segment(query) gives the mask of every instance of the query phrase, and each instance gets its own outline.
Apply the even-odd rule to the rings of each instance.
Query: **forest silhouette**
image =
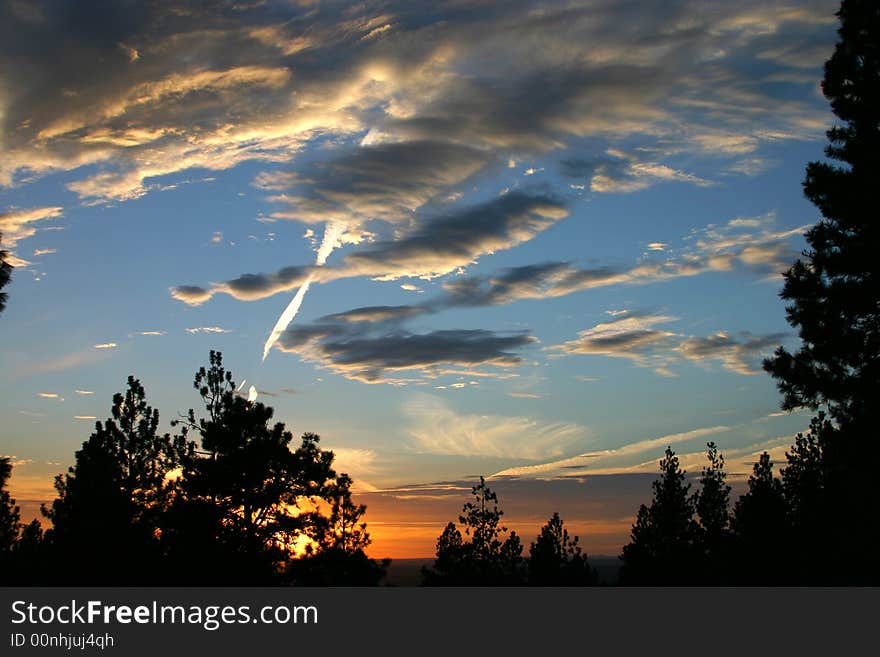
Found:
[[[825,68],[822,89],[840,123],[828,131],[827,160],[808,164],[803,191],[824,217],[805,234],[808,248],[783,276],[787,321],[797,330],[802,345],[794,354],[780,346],[763,367],[776,380],[785,410],[808,408],[815,413],[806,432],[797,434],[778,469],[765,451],[754,465],[744,493],[732,501],[723,454],[715,443],[706,444],[706,462],[698,478],[690,480],[671,447],[660,462],[651,501],[637,509],[629,543],[621,548],[620,585],[880,585],[878,524],[867,515],[880,503],[871,447],[877,435],[873,419],[880,383],[880,286],[877,267],[880,242],[873,200],[880,167],[880,4],[864,0],[843,0],[839,12],[839,41]],[[113,396],[110,418],[97,424],[67,472],[55,478],[56,499],[41,508],[48,527],[35,520],[25,525],[7,488],[12,460],[0,457],[0,582],[7,585],[380,585],[391,561],[370,559],[365,506],[354,502],[351,477],[334,469],[334,453],[321,448],[318,434],[306,433],[297,442],[282,422],[273,422],[273,408],[240,396],[219,352],[213,352],[192,381],[204,406],[171,423],[176,433],[159,433],[159,412],[148,404],[141,381],[129,376],[125,391]],[[427,586],[588,586],[600,582],[596,571],[558,513],[552,513],[526,554],[519,535],[503,526],[499,499],[481,476],[456,521],[450,521],[438,536],[434,564],[421,570]],[[0,288],[8,282],[11,268],[0,251]]]

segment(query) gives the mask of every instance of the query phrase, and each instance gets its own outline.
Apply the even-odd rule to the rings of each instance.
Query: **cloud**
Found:
[[[215,286],[211,292],[204,292],[210,296],[218,292],[223,292],[240,300],[253,300],[267,297],[283,291],[287,291],[303,284],[314,268],[308,267],[286,267],[273,274],[245,274],[237,278]],[[196,298],[202,299],[197,293]]]
[[[12,248],[21,240],[33,236],[39,228],[32,224],[61,216],[63,208],[55,206],[43,207],[22,210],[11,210],[0,213],[0,232],[2,236],[4,246]]]
[[[170,288],[171,297],[192,305],[198,305],[208,300],[213,296],[213,292],[201,287],[188,285],[183,285]]]
[[[589,433],[580,425],[568,423],[546,423],[531,418],[493,415],[459,414],[437,397],[423,394],[414,397],[404,405],[403,412],[408,421],[406,432],[411,437],[415,450],[432,454],[537,459],[563,454],[573,444],[584,439]]]
[[[687,2],[673,2],[664,13],[592,2],[581,5],[514,3],[468,11],[454,5],[437,8],[429,17],[402,2],[351,7],[343,14],[314,11],[294,3],[279,8],[257,3],[238,9],[235,20],[201,5],[183,2],[173,14],[147,4],[134,10],[85,11],[75,17],[47,7],[42,21],[24,20],[20,13],[6,11],[4,27],[24,44],[52,44],[19,52],[11,72],[3,137],[11,156],[1,172],[8,181],[27,166],[38,173],[110,162],[123,172],[87,178],[72,188],[96,198],[129,198],[150,189],[149,179],[200,165],[222,170],[244,160],[289,158],[313,134],[353,134],[370,129],[400,140],[439,134],[444,140],[519,151],[547,149],[561,144],[566,137],[626,132],[656,133],[681,121],[667,100],[690,92],[692,80],[709,61],[715,69],[758,57],[771,66],[744,68],[736,78],[717,76],[701,81],[714,91],[725,87],[752,91],[751,103],[732,103],[731,112],[763,106],[771,117],[775,90],[761,85],[765,75],[803,65],[802,57],[777,55],[800,43],[822,44],[831,30],[824,2],[798,12],[766,10],[760,35],[777,35],[755,45],[755,8],[731,5],[704,17]],[[731,64],[717,54],[737,37],[741,38]],[[101,76],[86,76],[87,64],[100,66]],[[747,132],[750,123],[741,119],[730,126]],[[698,124],[706,120],[695,112],[690,117]],[[784,125],[787,113],[772,118]],[[507,62],[521,62],[513,71]],[[195,135],[184,127],[198,126]]]
[[[511,367],[519,365],[523,359],[513,351],[533,344],[537,340],[527,333],[501,334],[486,330],[440,330],[419,334],[379,324],[324,321],[320,323],[296,326],[284,332],[278,343],[280,349],[351,379],[367,383],[405,383],[409,380],[399,378],[400,374],[420,375],[430,374],[432,368],[451,365],[463,366],[488,365],[499,367]]]
[[[184,329],[191,334],[203,333],[222,334],[231,332],[232,331],[216,326],[211,326],[207,327],[197,327]]]
[[[301,286],[311,277],[320,283],[349,277],[368,276],[383,280],[410,277],[430,278],[446,274],[474,263],[480,256],[511,248],[532,238],[568,214],[563,204],[546,196],[512,193],[481,204],[464,207],[423,222],[394,240],[376,242],[366,249],[347,256],[340,267],[289,266],[271,274],[245,274],[207,288],[200,286],[177,286],[170,291],[173,297],[191,305],[199,305],[218,293],[224,293],[240,300],[257,300]]]
[[[152,336],[161,336],[166,335],[166,331],[157,331],[153,330],[155,331],[142,331],[138,333],[138,335],[151,337]]]
[[[244,162],[263,161],[268,170],[257,180],[282,206],[272,218],[346,223],[348,244],[366,239],[376,218],[405,228],[401,234],[418,235],[419,225],[493,169],[557,148],[591,164],[590,187],[596,192],[633,191],[665,181],[710,184],[697,161],[682,156],[740,157],[776,140],[821,138],[828,112],[819,98],[794,99],[786,85],[770,84],[774,77],[802,73],[834,41],[831,0],[768,8],[733,2],[704,13],[694,1],[678,0],[658,9],[591,1],[579,4],[516,2],[468,7],[453,2],[424,13],[403,2],[362,3],[339,12],[317,10],[308,3],[253,3],[236,5],[234,16],[202,3],[180,1],[173,12],[152,3],[71,12],[49,4],[39,9],[40,21],[7,6],[0,10],[0,38],[22,45],[11,54],[3,94],[1,185],[18,186],[54,172],[67,172],[68,188],[88,203],[123,201],[174,186],[166,178],[192,169],[227,170]],[[188,303],[204,302],[213,289],[182,285],[172,293]],[[647,152],[670,153],[669,157],[642,157]]]
[[[583,270],[564,262],[552,262],[509,268],[493,275],[460,276],[443,283],[443,293],[420,304],[362,307],[322,317],[317,323],[289,330],[281,348],[361,381],[381,381],[385,370],[423,369],[442,362],[442,358],[432,361],[428,351],[443,344],[438,332],[430,339],[404,331],[400,326],[409,319],[453,308],[500,305],[526,299],[558,297],[593,288],[618,284],[645,284],[716,271],[727,272],[738,268],[768,276],[784,270],[783,262],[792,257],[791,238],[800,234],[801,228],[784,231],[773,230],[774,214],[757,217],[738,217],[721,226],[711,225],[695,231],[685,239],[685,248],[657,251],[663,259],[657,262],[643,261],[628,268],[597,267]],[[624,358],[668,376],[670,363],[682,360],[700,361],[717,360],[728,369],[742,374],[755,372],[754,359],[768,345],[779,341],[783,335],[753,336],[745,332],[739,340],[721,332],[713,338],[688,337],[654,327],[675,320],[671,317],[615,310],[612,320],[582,331],[578,339],[548,348],[558,353],[603,355]],[[425,226],[414,236],[376,245],[372,261],[386,270],[394,268],[392,253],[400,253],[398,266],[406,257],[425,262],[429,245],[437,245],[437,253],[444,253],[443,236],[449,234],[446,244],[454,244],[468,229],[455,230],[452,219],[438,219],[436,232]],[[498,215],[506,233],[512,217],[521,216],[509,208],[532,207],[535,198],[510,194],[513,206],[504,206],[507,196],[488,204],[483,208],[505,208]],[[399,350],[405,346],[420,350],[411,363],[396,362],[381,354],[397,341]],[[450,363],[462,363],[463,345],[444,344]],[[498,226],[492,212],[475,212],[473,222],[485,221],[492,226]],[[489,351],[469,363],[500,363]],[[273,277],[263,276],[249,288],[252,294]],[[465,332],[449,332],[444,338],[454,334],[461,338]],[[375,367],[370,365],[371,356],[376,355]],[[713,351],[707,343],[714,341]],[[330,278],[340,275],[331,271]]]
[[[259,178],[257,183],[264,188],[281,190],[285,193],[275,199],[290,204],[292,209],[273,213],[272,217],[298,220],[308,223],[322,223],[331,218],[334,222],[347,224],[350,231],[355,231],[366,222],[376,219],[396,223],[411,219],[414,212],[443,191],[462,182],[488,164],[487,154],[472,147],[443,141],[417,140],[413,141],[361,146],[328,162],[316,164],[306,177],[295,174]]]
[[[95,344],[94,347],[96,349],[114,349],[117,347],[117,343],[113,342],[109,342],[107,343]]]
[[[359,323],[363,322],[378,323],[398,322],[426,312],[426,309],[416,306],[399,305],[401,306],[371,306],[358,308],[325,316],[322,320],[351,323]]]
[[[667,254],[663,260],[647,260],[625,267],[604,266],[582,269],[565,262],[548,262],[509,268],[489,276],[465,276],[446,282],[443,287],[450,296],[446,303],[450,305],[474,306],[507,304],[521,299],[546,298],[564,296],[584,290],[615,285],[643,285],[713,272],[743,271],[774,280],[790,267],[799,254],[791,241],[801,235],[805,227],[786,230],[774,230],[775,215],[770,213],[760,217],[734,219],[721,226],[709,226],[695,231],[687,237],[686,247],[674,250],[670,248],[655,252]]]
[[[585,475],[615,474],[639,471],[646,455],[652,453],[659,457],[668,446],[689,442],[727,431],[731,427],[720,425],[692,430],[639,441],[624,445],[618,448],[584,453],[558,460],[539,464],[518,466],[500,471],[492,475],[493,478],[512,477],[543,479],[568,478],[581,477]],[[637,465],[633,466],[633,458],[636,458]]]
[[[610,322],[602,323],[580,332],[577,339],[558,345],[548,346],[549,350],[569,354],[588,354],[629,359],[641,367],[651,367],[657,370],[665,371],[669,363],[669,358],[665,355],[675,344],[676,333],[656,329],[654,325],[677,321],[675,317],[637,313],[628,313],[614,319]]]
[[[35,249],[33,253],[33,257],[38,257],[44,255],[52,254],[57,253],[57,249],[51,248],[46,248],[42,249]]]
[[[333,452],[334,456],[333,467],[339,473],[348,473],[353,479],[353,491],[359,493],[379,490],[374,486],[365,481],[378,472],[376,451],[369,449],[333,446],[329,445],[325,448]]]
[[[547,346],[547,350],[563,354],[596,355],[629,359],[639,367],[649,367],[664,375],[671,375],[670,366],[677,361],[684,360],[700,363],[718,361],[724,369],[743,375],[752,375],[761,372],[761,359],[787,338],[787,334],[779,333],[756,336],[744,331],[737,339],[724,330],[706,337],[684,336],[674,332],[655,329],[653,325],[673,322],[677,318],[661,315],[629,312],[623,315],[617,315],[613,321],[600,324],[580,332],[577,339],[557,345]]]
[[[63,371],[102,360],[110,356],[113,350],[96,350],[92,348],[41,361],[36,361],[23,366],[16,370],[16,375],[27,376]]]
[[[79,395],[92,395],[95,393],[92,391],[80,389],[77,389],[76,388],[75,393]]]
[[[0,213],[0,245],[10,250],[7,260],[13,267],[26,267],[32,263],[15,255],[13,250],[19,241],[32,237],[42,226],[34,225],[40,222],[61,216],[63,208],[56,206],[25,209],[13,209]],[[33,256],[37,256],[56,252],[52,249],[36,249]]]
[[[480,256],[511,248],[530,239],[567,215],[568,211],[559,203],[548,198],[518,193],[511,193],[502,197],[471,208],[467,208],[425,223],[415,230],[394,241],[380,242],[363,251],[346,256],[345,263],[355,269],[371,273],[384,272],[379,278],[390,279],[407,276],[429,278],[446,274],[471,264]]]
[[[42,398],[55,400],[60,401],[65,401],[63,397],[56,393],[51,393],[41,392],[38,396]]]
[[[751,177],[759,175],[763,173],[775,165],[777,162],[759,158],[746,158],[735,162],[728,167],[728,171]]]
[[[590,173],[590,190],[597,193],[630,193],[640,191],[662,182],[687,182],[702,187],[711,186],[712,182],[692,174],[677,170],[661,163],[639,161],[637,157],[614,149],[609,149],[605,158],[598,160]]]
[[[774,349],[788,336],[783,333],[778,333],[761,336],[753,336],[745,331],[739,341],[726,332],[721,331],[713,335],[705,337],[690,337],[680,343],[677,350],[683,358],[694,361],[719,360],[726,369],[745,375],[761,373],[761,357]]]
[[[79,420],[96,420],[97,418],[96,416],[86,415],[76,415],[75,414],[74,419]]]

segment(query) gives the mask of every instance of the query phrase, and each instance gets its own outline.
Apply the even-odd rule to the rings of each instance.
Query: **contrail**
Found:
[[[264,346],[262,361],[264,362],[271,348],[293,320],[297,314],[314,277],[313,272],[301,286],[294,297],[278,319]],[[315,265],[320,267],[324,265],[326,260],[338,244],[338,240],[345,230],[345,224],[330,222],[326,226],[322,242],[318,250]]]

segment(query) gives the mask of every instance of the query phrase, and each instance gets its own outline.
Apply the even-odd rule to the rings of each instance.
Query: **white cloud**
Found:
[[[403,412],[408,421],[406,430],[413,442],[413,447],[419,451],[434,454],[445,454],[467,456],[484,456],[538,459],[560,455],[569,450],[572,445],[583,441],[588,435],[587,428],[571,423],[552,423],[521,416],[517,417],[494,415],[460,414],[437,397],[425,394],[412,397],[404,406]]]
[[[729,426],[712,426],[635,442],[617,448],[584,453],[575,456],[540,464],[514,467],[495,473],[492,477],[511,476],[545,479],[552,479],[560,477],[572,477],[593,474],[610,474],[623,472],[644,471],[645,455],[652,453],[659,458],[668,446],[700,439],[729,430]]]
[[[222,334],[231,332],[232,331],[216,326],[211,326],[207,327],[196,327],[184,329],[191,334],[203,333]]]

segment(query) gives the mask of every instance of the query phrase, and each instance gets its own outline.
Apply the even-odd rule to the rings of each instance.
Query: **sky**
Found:
[[[165,424],[199,404],[191,379],[212,350],[294,433],[317,432],[366,505],[374,556],[427,557],[447,520],[454,520],[481,474],[497,492],[508,523],[528,542],[556,510],[591,554],[618,554],[669,445],[690,473],[699,473],[708,440],[723,452],[736,492],[764,449],[778,462],[810,414],[780,412],[781,397],[760,362],[778,346],[798,344],[779,295],[785,271],[805,247],[803,231],[821,217],[800,191],[806,163],[821,158],[833,116],[821,92],[822,67],[836,43],[836,3],[550,1],[459,2],[184,1],[63,3],[11,0],[0,6],[0,234],[15,268],[0,322],[0,453],[14,457],[11,489],[27,517],[53,496],[52,484],[132,374],[140,379]]]

